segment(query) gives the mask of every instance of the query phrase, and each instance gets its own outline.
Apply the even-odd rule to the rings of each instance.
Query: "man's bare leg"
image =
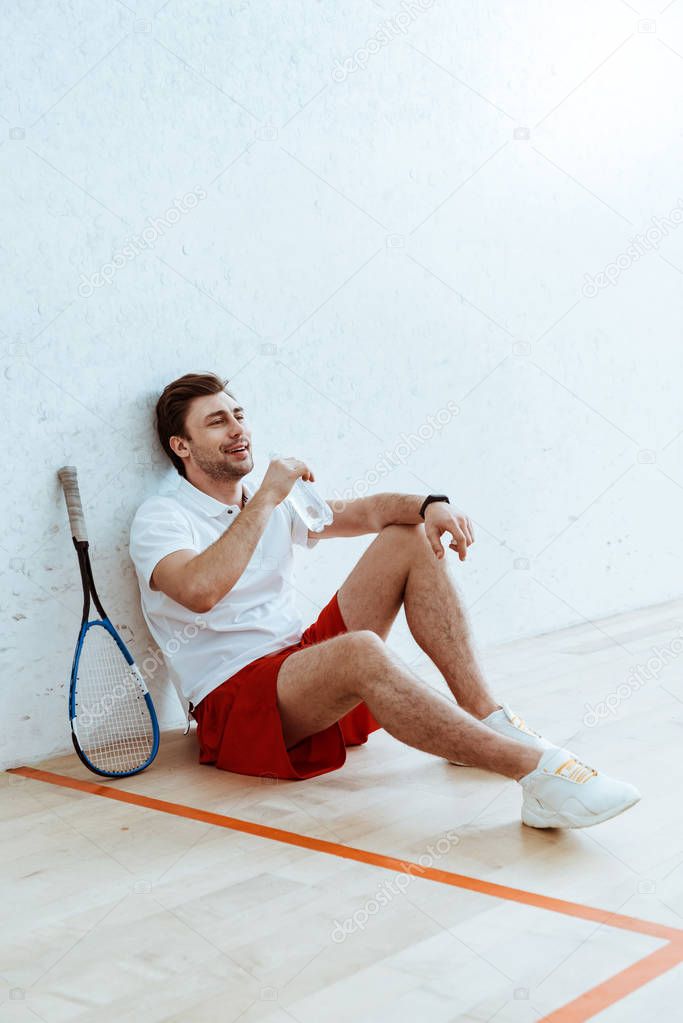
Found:
[[[374,632],[363,630],[340,635],[290,655],[280,667],[277,683],[278,703],[286,746],[290,748],[308,735],[324,730],[363,701],[383,728],[398,740],[428,753],[518,779],[532,771],[538,764],[540,752],[501,735],[479,722],[417,676],[396,656]]]
[[[404,604],[407,623],[416,642],[439,669],[460,706],[476,718],[482,719],[500,707],[490,691],[477,661],[464,609],[447,565],[448,553],[440,560],[435,557],[422,525],[396,525],[383,528],[338,591],[339,607],[349,632],[369,628],[385,640],[400,608]]]

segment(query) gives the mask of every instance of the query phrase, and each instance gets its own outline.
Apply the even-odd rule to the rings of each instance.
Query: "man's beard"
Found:
[[[194,461],[203,472],[213,480],[219,482],[231,481],[240,479],[251,470],[251,452],[248,448],[248,457],[244,461],[234,465],[225,460],[218,461],[210,455],[190,446],[190,450]]]

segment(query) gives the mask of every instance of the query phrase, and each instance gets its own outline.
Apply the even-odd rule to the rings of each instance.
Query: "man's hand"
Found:
[[[445,502],[433,502],[426,507],[425,514],[425,532],[438,560],[442,559],[445,553],[440,537],[446,532],[451,534],[452,540],[449,544],[450,548],[458,551],[461,562],[465,560],[467,553],[467,547],[474,542],[474,535],[470,519],[462,512]]]
[[[278,505],[289,495],[298,477],[315,483],[315,476],[307,464],[293,457],[286,457],[278,456],[271,459],[267,470],[259,488],[259,492],[269,495]]]

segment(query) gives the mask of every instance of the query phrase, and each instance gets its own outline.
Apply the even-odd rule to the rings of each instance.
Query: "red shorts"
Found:
[[[192,712],[196,721],[200,749],[199,764],[212,764],[220,769],[247,775],[298,780],[314,777],[340,768],[346,760],[346,747],[365,743],[370,732],[381,728],[363,702],[329,727],[302,740],[288,750],[285,745],[277,702],[277,677],[281,664],[292,653],[348,631],[341,615],[336,592],[318,617],[303,633],[300,641],[279,651],[260,657],[241,669],[205,697]]]

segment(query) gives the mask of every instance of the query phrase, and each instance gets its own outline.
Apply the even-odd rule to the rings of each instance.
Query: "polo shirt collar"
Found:
[[[228,505],[198,489],[185,478],[181,476],[179,486],[175,495],[182,503],[211,517],[216,517],[230,508],[241,511],[241,505]],[[254,489],[247,478],[243,478],[242,485],[248,501],[253,494]]]

